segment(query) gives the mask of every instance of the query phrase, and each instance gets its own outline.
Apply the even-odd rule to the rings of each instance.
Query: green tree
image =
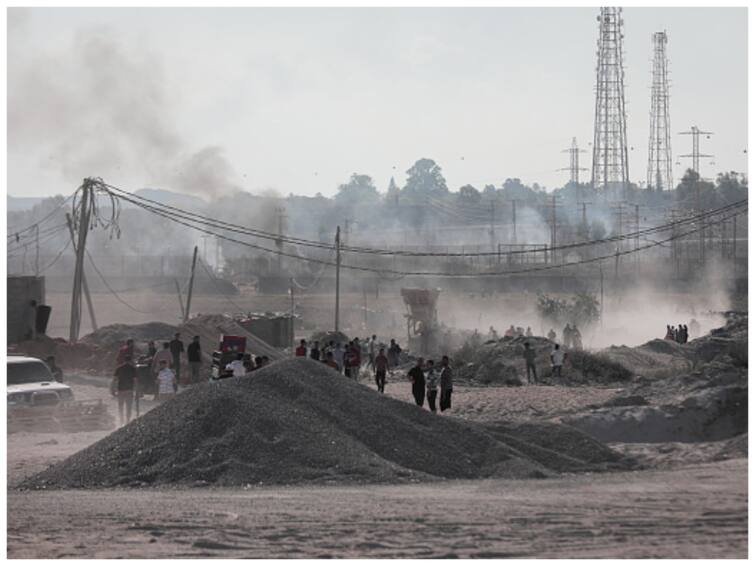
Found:
[[[436,196],[442,196],[448,194],[448,190],[446,181],[441,172],[441,168],[433,159],[423,158],[417,161],[407,172],[408,178],[403,191],[411,195]]]
[[[478,203],[481,199],[481,193],[473,186],[468,184],[463,186],[459,189],[458,196],[459,200],[465,203],[472,204]]]
[[[338,192],[335,197],[336,201],[343,204],[354,204],[376,202],[379,198],[379,194],[370,176],[361,174],[353,173],[348,183],[338,186]]]

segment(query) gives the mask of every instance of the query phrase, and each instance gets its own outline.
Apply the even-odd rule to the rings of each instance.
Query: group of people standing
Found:
[[[451,408],[451,400],[453,389],[453,378],[448,356],[443,355],[440,367],[436,368],[433,360],[424,361],[423,358],[418,358],[414,367],[409,370],[408,376],[412,386],[412,394],[418,407],[424,407],[425,396],[427,398],[428,408],[433,413],[437,412],[436,403],[438,392],[440,388],[440,398],[439,407],[441,412]],[[383,391],[379,385],[379,391]]]
[[[341,343],[331,340],[322,348],[319,341],[313,341],[310,346],[305,339],[300,340],[299,346],[295,350],[295,357],[307,357],[322,362],[347,377],[357,379],[363,365],[377,372],[377,363],[381,365],[380,372],[388,371],[398,366],[401,346],[392,338],[386,352],[385,346],[378,342],[376,334],[371,337],[361,341],[358,337],[351,340],[343,347]],[[377,361],[381,353],[385,357],[385,361]]]
[[[677,327],[671,325],[667,325],[667,329],[666,334],[664,338],[666,340],[671,340],[681,344],[687,343],[689,337],[688,326],[680,323]]]
[[[172,397],[177,393],[180,384],[186,386],[201,382],[200,372],[202,360],[201,355],[200,337],[195,335],[186,349],[179,333],[176,333],[171,341],[163,342],[162,348],[159,352],[154,342],[149,340],[146,353],[137,356],[134,339],[127,339],[125,344],[119,349],[116,358],[116,367],[111,385],[111,392],[118,400],[119,419],[121,426],[131,421],[134,403],[136,402],[136,416],[139,416],[139,399],[154,385],[154,399],[159,402]],[[184,352],[189,370],[181,378],[182,359]],[[137,365],[141,371],[137,371]]]

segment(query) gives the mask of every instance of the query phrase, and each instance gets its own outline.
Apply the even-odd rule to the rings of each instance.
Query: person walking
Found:
[[[320,359],[321,352],[319,348],[319,342],[315,341],[311,349],[310,350],[310,358],[316,361],[319,361]]]
[[[202,362],[200,340],[200,336],[194,336],[192,341],[187,348],[187,356],[190,372],[190,381],[192,385],[200,382],[200,374]]]
[[[440,385],[441,390],[440,395],[440,411],[442,412],[451,408],[451,400],[453,389],[452,371],[450,367],[448,356],[444,355],[441,362]]]
[[[552,341],[550,342],[555,342],[557,336],[556,333],[553,328],[551,328],[547,335],[548,340]]]
[[[157,349],[154,341],[150,340],[148,343],[147,355],[149,358],[153,358],[156,354],[157,353]]]
[[[185,384],[181,379],[181,354],[185,351],[183,342],[180,339],[180,333],[176,333],[173,340],[170,343],[170,350],[172,357],[173,364],[172,367],[176,376],[176,380],[178,383]]]
[[[333,350],[333,358],[337,366],[337,370],[339,373],[343,373],[344,361],[344,351],[340,343],[336,343],[335,347]]]
[[[427,366],[426,384],[427,390],[427,399],[430,412],[437,413],[436,402],[438,390],[439,376],[435,369],[433,360],[428,360],[426,364]]]
[[[177,383],[175,374],[172,369],[168,366],[168,361],[164,359],[159,361],[159,370],[157,376],[157,389],[155,395],[155,401],[163,401],[171,398],[175,396]]]
[[[562,367],[565,357],[564,350],[560,349],[559,344],[555,344],[554,348],[550,355],[552,366],[552,373],[553,377],[562,378]]]
[[[298,357],[306,357],[307,355],[307,344],[305,339],[301,339],[300,342],[299,346],[296,348],[295,352],[295,356]]]
[[[136,377],[136,370],[133,364],[130,356],[125,356],[123,363],[116,368],[113,381],[111,387],[111,393],[117,397],[118,405],[119,421],[121,426],[127,424],[131,419]]]
[[[402,350],[398,344],[392,337],[389,345],[388,352],[389,370],[393,371],[399,364],[399,357]]]
[[[526,365],[527,381],[528,385],[531,382],[535,384],[537,383],[537,375],[535,363],[536,354],[534,349],[530,347],[530,343],[525,341],[524,348],[524,357]],[[532,380],[529,378],[532,374]]]
[[[407,373],[412,384],[412,393],[416,403],[418,406],[422,407],[424,403],[425,391],[426,383],[423,368],[423,358],[418,358],[415,366]]]
[[[378,353],[374,360],[374,365],[375,379],[378,392],[384,393],[386,378],[388,367],[388,358],[385,354],[385,349],[380,348]]]

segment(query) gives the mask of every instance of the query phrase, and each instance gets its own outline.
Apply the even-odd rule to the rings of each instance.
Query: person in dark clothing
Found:
[[[433,360],[428,360],[426,364],[427,368],[426,382],[427,384],[427,399],[429,408],[433,413],[437,413],[436,404],[439,375],[435,370]]]
[[[416,364],[408,373],[408,375],[412,383],[412,391],[415,401],[418,406],[422,407],[424,403],[425,393],[425,386],[426,386],[423,368],[423,359],[418,357]]]
[[[449,364],[449,360],[448,356],[442,356],[440,383],[441,388],[440,407],[441,412],[451,408],[451,399],[453,388],[452,372]]]
[[[147,355],[149,358],[153,358],[157,352],[157,349],[154,341],[149,341],[148,344],[148,348]]]
[[[136,382],[136,370],[132,363],[131,356],[126,356],[123,363],[115,370],[115,374],[113,382],[111,386],[111,393],[118,398],[118,402],[119,420],[121,425],[127,424],[131,419],[133,399]],[[124,422],[124,408],[126,417]]]
[[[531,348],[529,342],[525,342],[524,347],[524,358],[526,363],[527,381],[530,384],[530,376],[532,373],[532,383],[537,383],[537,376],[535,364],[535,350]]]
[[[201,353],[200,338],[199,336],[194,336],[192,341],[187,348],[187,355],[190,371],[191,383],[194,384],[199,383],[200,379],[200,373],[202,361]]]
[[[319,361],[320,359],[320,355],[321,353],[319,347],[319,342],[315,341],[311,349],[310,350],[310,356],[312,360]]]
[[[63,374],[62,369],[57,366],[55,360],[55,356],[48,356],[45,361],[53,376],[56,381],[62,383],[63,381]]]
[[[180,383],[181,381],[180,371],[181,355],[184,351],[184,345],[180,338],[180,333],[176,333],[173,340],[170,343],[170,349],[173,360],[172,368],[174,371],[176,377],[176,381]]]
[[[307,347],[306,340],[302,339],[300,341],[300,345],[296,348],[295,352],[295,356],[298,357],[306,357],[307,353]]]
[[[374,358],[375,377],[377,388],[379,392],[383,393],[385,388],[386,376],[389,363],[384,348],[380,348],[378,355]]]

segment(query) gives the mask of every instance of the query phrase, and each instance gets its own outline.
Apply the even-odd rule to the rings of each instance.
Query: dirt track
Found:
[[[459,557],[470,558],[536,557],[547,558],[725,558],[747,557],[747,463],[743,459],[673,471],[574,476],[553,480],[447,482],[410,486],[394,486],[251,489],[247,491],[170,490],[8,493],[8,557],[13,558],[158,558],[183,557],[290,558],[340,557],[401,558]]]

